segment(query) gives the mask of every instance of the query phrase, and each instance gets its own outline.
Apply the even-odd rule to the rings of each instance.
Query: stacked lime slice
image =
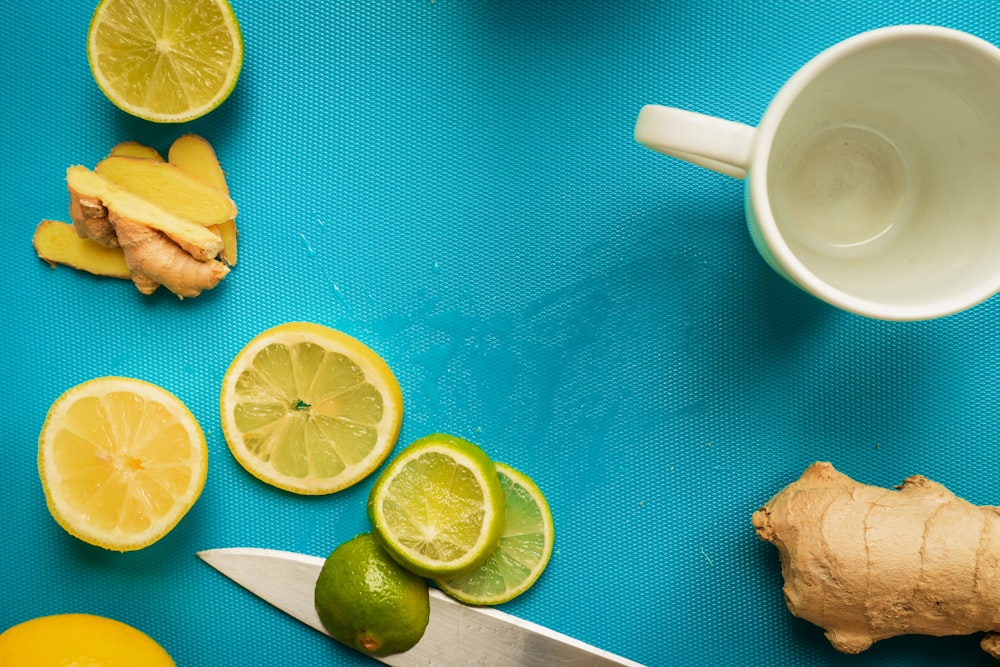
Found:
[[[466,603],[484,605],[501,604],[524,592],[538,579],[550,559],[554,537],[552,517],[546,498],[530,478],[506,465],[493,462],[479,447],[464,439],[445,434],[431,434],[412,443],[380,474],[369,495],[368,512],[375,536],[391,556],[410,571],[434,580],[443,591]]]
[[[455,576],[479,566],[498,545],[504,525],[503,494],[494,464],[482,450],[467,440],[444,434],[434,434],[417,440],[396,457],[377,479],[369,496],[368,513],[376,536],[393,558],[412,571],[425,577]]]
[[[470,572],[448,579],[439,579],[435,581],[444,592],[466,603],[480,605],[496,605],[510,600],[527,590],[539,577],[549,561],[554,541],[554,529],[550,509],[546,499],[535,483],[524,474],[502,463],[496,463],[497,473],[504,491],[506,520],[500,542],[482,565]]]

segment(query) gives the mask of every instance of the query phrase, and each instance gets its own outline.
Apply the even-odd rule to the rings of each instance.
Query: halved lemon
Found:
[[[120,667],[140,665],[144,667],[176,667],[175,662],[157,642],[144,632],[126,623],[102,616],[80,613],[65,613],[33,618],[12,626],[0,634],[0,665],[16,665],[22,667]]]
[[[252,339],[235,357],[223,379],[220,400],[222,429],[232,454],[247,471],[260,480],[291,492],[313,495],[332,493],[350,486],[372,473],[392,451],[399,435],[404,405],[399,384],[386,362],[369,347],[349,335],[321,325],[304,322],[289,322],[267,330]]]
[[[145,381],[121,377],[103,377],[87,381],[66,391],[51,406],[39,436],[39,473],[49,509],[55,520],[69,533],[90,544],[118,551],[136,550],[152,544],[171,530],[194,504],[203,489],[207,472],[207,449],[205,437],[194,416],[180,400],[165,389]]]
[[[505,524],[499,544],[484,563],[476,569],[459,577],[435,581],[442,591],[463,602],[476,605],[497,605],[513,599],[530,588],[546,568],[551,555],[554,541],[554,526],[548,502],[539,488],[527,475],[500,462],[496,462],[497,473],[504,491],[505,505]]]
[[[243,58],[243,42],[239,25],[228,0],[102,0],[96,8],[90,23],[88,37],[88,58],[95,81],[110,101],[127,113],[153,122],[184,122],[203,116],[220,105],[231,93],[240,74]]]
[[[405,449],[379,475],[369,495],[367,511],[375,536],[390,555],[406,568],[424,577],[454,577],[473,570],[485,561],[498,544],[504,524],[504,497],[494,463],[479,447],[468,441],[452,435],[437,433],[420,438]]]

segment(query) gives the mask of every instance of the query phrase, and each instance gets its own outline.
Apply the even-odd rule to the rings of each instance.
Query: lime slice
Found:
[[[484,562],[499,542],[504,523],[503,491],[494,464],[481,449],[469,441],[447,434],[432,434],[419,439],[401,452],[380,475],[370,493],[367,509],[374,534],[393,558],[415,573],[430,578],[455,576],[474,569]]]
[[[88,57],[92,73],[98,85],[111,102],[129,114],[155,122],[184,122],[203,116],[220,105],[231,93],[238,79],[243,59],[243,42],[238,22],[228,0],[102,0],[93,14],[88,33]]]
[[[309,495],[328,494],[350,486],[372,473],[386,458],[396,443],[401,425],[404,404],[399,385],[389,366],[378,354],[353,337],[321,325],[303,322],[290,322],[266,330],[254,338],[236,355],[224,377],[219,401],[223,433],[234,458],[256,478],[288,491]]]
[[[166,390],[142,380],[117,377],[104,377],[87,381],[65,392],[50,407],[39,438],[39,474],[51,515],[67,532],[90,544],[118,551],[131,551],[150,545],[168,533],[196,502],[203,488],[207,471],[207,446],[202,430],[194,417],[180,400]]]
[[[539,577],[547,565],[553,548],[554,528],[550,509],[546,499],[535,483],[522,473],[498,462],[496,466],[505,499],[505,526],[498,546],[481,566],[471,572],[454,578],[438,580],[434,582],[446,593],[465,603],[477,605],[497,605],[508,601],[526,591]]]

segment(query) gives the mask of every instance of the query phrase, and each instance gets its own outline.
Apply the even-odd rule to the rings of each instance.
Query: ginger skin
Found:
[[[114,224],[133,282],[142,294],[151,294],[161,284],[180,298],[193,298],[205,290],[213,288],[230,271],[223,263],[215,261],[200,261],[196,259],[161,232],[144,224],[120,218]]]
[[[69,211],[71,220],[80,238],[91,240],[105,247],[112,248],[118,247],[118,242],[113,227],[108,218],[108,211],[99,199],[82,195],[71,190],[70,204]]]
[[[957,497],[945,487],[922,476],[910,476],[895,490],[860,484],[824,461],[811,464],[799,479],[783,489],[751,516],[758,536],[779,550],[786,602],[790,612],[823,628],[833,647],[844,653],[857,654],[879,640],[910,633],[941,636],[985,633],[980,646],[995,658],[1000,657],[1000,584],[1000,508],[974,505]]]

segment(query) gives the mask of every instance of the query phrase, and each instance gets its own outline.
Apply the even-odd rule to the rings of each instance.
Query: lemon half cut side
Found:
[[[130,551],[146,547],[166,535],[194,505],[204,486],[207,473],[207,446],[203,432],[189,409],[172,393],[147,381],[121,377],[100,377],[80,384],[63,393],[50,407],[39,437],[39,474],[51,515],[67,532],[88,543],[111,550]]]
[[[88,31],[88,60],[96,83],[110,101],[125,112],[153,122],[176,123],[192,120],[210,112],[228,98],[238,80],[243,60],[243,41],[239,24],[228,0],[102,0],[95,9]]]
[[[132,666],[151,667],[176,667],[175,662],[160,644],[141,630],[115,619],[84,613],[64,613],[28,619],[10,627],[0,634],[0,665],[26,667],[121,667]]]

